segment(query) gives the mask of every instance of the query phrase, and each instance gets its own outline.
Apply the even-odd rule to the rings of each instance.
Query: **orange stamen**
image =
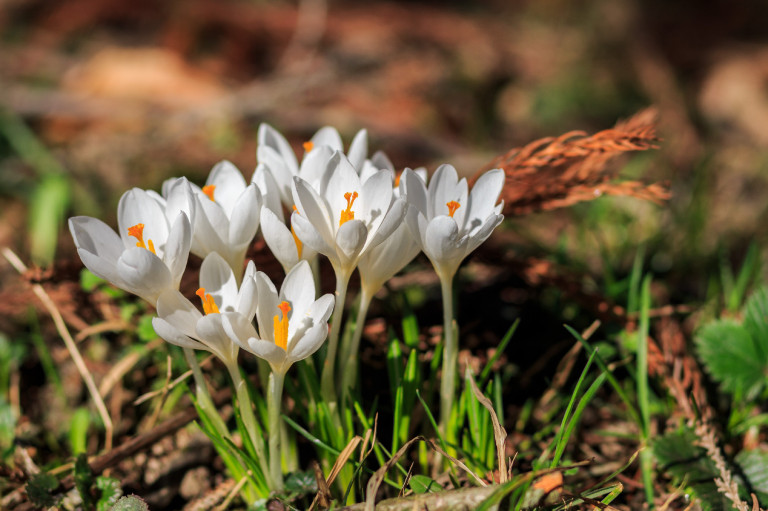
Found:
[[[461,205],[457,202],[455,201],[451,201],[445,204],[447,205],[449,212],[449,217],[453,217],[456,211],[460,206]]]
[[[347,208],[341,211],[339,227],[348,221],[354,219],[354,211],[351,209],[358,195],[357,191],[352,193],[348,192],[344,194],[344,197],[347,202]]]
[[[287,350],[288,334],[288,313],[291,309],[290,305],[286,301],[282,301],[278,307],[282,313],[282,318],[279,318],[277,314],[273,318],[273,323],[275,344],[285,350]]]
[[[147,240],[146,244],[143,238],[143,231],[145,226],[142,222],[128,228],[128,236],[134,237],[138,240],[136,244],[137,247],[144,248],[150,251],[156,255],[156,252],[152,240]]]
[[[202,187],[202,190],[205,195],[212,201],[214,201],[214,193],[216,186],[217,185],[207,185]]]
[[[202,302],[203,309],[205,314],[219,313],[219,310],[211,294],[205,293],[205,288],[200,288],[196,291],[196,295],[200,297]]]
[[[395,177],[394,186],[395,188],[398,187],[401,179],[402,173],[400,173]]]
[[[305,152],[309,152],[314,148],[314,144],[312,141],[308,141],[303,143],[303,147],[305,151]]]

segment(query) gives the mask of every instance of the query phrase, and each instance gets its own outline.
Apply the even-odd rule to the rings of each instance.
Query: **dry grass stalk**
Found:
[[[699,445],[705,449],[709,458],[714,462],[716,467],[720,474],[720,477],[713,479],[719,492],[723,493],[733,504],[734,508],[740,511],[749,511],[747,504],[740,499],[738,492],[738,487],[734,480],[718,446],[714,430],[707,421],[697,420],[695,427],[695,432],[699,440]]]
[[[630,196],[659,203],[669,199],[669,193],[666,187],[659,183],[647,185],[636,181],[613,182],[617,176],[617,170],[608,166],[609,161],[619,155],[632,151],[641,151],[656,148],[656,111],[649,107],[625,121],[620,121],[614,128],[602,131],[590,136],[581,131],[572,131],[557,137],[548,137],[530,143],[523,147],[514,149],[490,162],[487,166],[475,175],[475,179],[484,171],[493,168],[502,168],[507,176],[502,196],[505,202],[504,215],[519,215],[565,207],[581,202],[592,200],[603,195]]]

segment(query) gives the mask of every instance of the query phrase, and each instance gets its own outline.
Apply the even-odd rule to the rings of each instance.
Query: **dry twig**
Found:
[[[646,109],[625,121],[617,123],[615,127],[589,136],[580,131],[572,131],[557,137],[547,137],[514,149],[495,159],[474,176],[475,180],[483,172],[492,168],[502,168],[507,176],[502,196],[505,202],[504,214],[514,216],[565,207],[605,195],[630,196],[659,203],[669,199],[669,193],[664,185],[657,183],[648,185],[634,181],[613,182],[618,171],[608,168],[608,162],[616,156],[631,151],[642,151],[655,148],[658,140],[655,133],[656,113],[654,109]]]
[[[104,425],[105,431],[105,450],[108,451],[112,448],[113,424],[108,411],[90,372],[87,367],[78,349],[75,341],[71,335],[56,305],[40,284],[32,284],[33,291],[43,304],[51,316],[58,332],[65,344],[79,373],[84,381]],[[11,249],[6,247],[2,249],[4,257],[21,275],[27,271],[27,267]]]

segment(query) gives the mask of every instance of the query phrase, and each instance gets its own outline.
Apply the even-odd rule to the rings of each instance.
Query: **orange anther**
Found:
[[[292,309],[287,301],[282,301],[278,307],[282,314],[282,319],[277,314],[273,318],[273,323],[275,344],[285,350],[287,350],[288,334],[288,312]]]
[[[453,217],[456,211],[460,206],[461,205],[457,202],[455,201],[451,201],[445,204],[447,205],[449,212],[449,217]]]
[[[314,144],[312,141],[308,141],[303,143],[303,147],[305,151],[305,152],[309,152],[314,148]]]
[[[196,295],[200,297],[202,302],[203,309],[205,314],[219,313],[219,310],[212,296],[212,295],[205,293],[205,288],[200,287],[196,292]]]
[[[202,187],[202,190],[205,195],[212,201],[214,201],[214,193],[216,186],[217,185],[207,185]]]
[[[137,239],[136,247],[144,248],[150,251],[154,254],[156,254],[153,242],[149,240],[145,243],[143,236],[143,231],[145,226],[142,222],[128,228],[128,235]]]
[[[341,211],[339,227],[346,222],[354,219],[354,212],[351,208],[353,207],[354,202],[358,196],[358,192],[354,192],[352,193],[348,192],[344,194],[344,197],[347,202],[347,208]]]

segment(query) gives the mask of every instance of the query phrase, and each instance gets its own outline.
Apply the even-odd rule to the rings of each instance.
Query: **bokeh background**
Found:
[[[600,243],[608,253],[650,241],[656,271],[708,267],[725,251],[735,258],[751,240],[766,236],[768,119],[768,5],[759,1],[660,2],[635,0],[470,2],[216,1],[77,0],[53,3],[37,0],[6,0],[0,10],[0,102],[3,112],[0,141],[0,241],[46,265],[53,259],[57,227],[45,224],[64,215],[87,214],[113,220],[117,197],[130,187],[157,188],[166,177],[184,174],[201,181],[215,162],[229,158],[249,177],[255,165],[255,133],[259,122],[270,122],[298,146],[323,124],[337,126],[348,140],[360,127],[369,129],[372,150],[385,150],[398,168],[450,162],[469,175],[499,153],[533,140],[574,130],[598,131],[650,104],[660,110],[660,149],[632,160],[624,176],[669,181],[674,196],[662,210],[630,199],[609,199],[568,212],[567,226],[554,220],[560,213],[527,219],[531,228],[553,240],[575,225],[574,217],[590,223],[612,218]],[[72,245],[67,236],[58,245],[58,257],[72,257]],[[616,261],[626,265],[632,254],[616,253]],[[577,244],[595,249],[596,240],[582,239]]]
[[[514,318],[525,318],[515,340],[516,385],[511,407],[547,387],[559,357],[573,341],[559,326],[565,321],[583,329],[596,317],[562,298],[556,286],[531,292],[515,273],[490,264],[502,250],[555,262],[573,273],[583,292],[619,298],[638,253],[653,276],[655,303],[697,306],[717,295],[732,268],[736,272],[749,252],[765,262],[768,252],[768,5],[765,1],[559,0],[411,1],[123,0],[4,0],[0,6],[0,244],[44,268],[30,277],[50,283],[49,290],[82,329],[105,313],[108,305],[77,302],[79,262],[66,227],[67,216],[94,215],[114,226],[118,197],[132,186],[157,189],[166,178],[183,175],[201,184],[216,161],[231,159],[248,179],[256,165],[256,130],[265,121],[285,134],[297,150],[321,125],[337,126],[347,143],[360,128],[368,129],[371,151],[384,150],[398,169],[450,162],[469,177],[498,155],[539,138],[579,130],[594,134],[651,105],[659,111],[658,148],[619,160],[622,178],[667,183],[672,198],[663,206],[628,197],[607,197],[561,210],[509,219],[491,251],[475,255],[460,304],[459,323],[475,330],[465,344],[476,351],[492,346]],[[18,358],[27,370],[15,386],[29,391],[21,400],[30,428],[69,424],[67,399],[46,411],[46,348],[57,365],[68,358],[50,324],[39,327],[51,337],[43,343],[30,306],[40,306],[12,267],[0,259],[0,355],[6,356],[12,339],[37,339],[36,353]],[[108,350],[128,348],[129,342],[91,345],[88,363],[96,376],[107,374],[116,359]],[[424,325],[440,324],[436,294],[419,313]],[[87,399],[74,369],[59,387]],[[385,336],[386,324],[375,309],[368,339]],[[481,322],[490,299],[500,299],[498,321]],[[424,265],[408,283],[435,284]],[[145,371],[146,381],[163,376]],[[686,323],[690,333],[697,317]]]

